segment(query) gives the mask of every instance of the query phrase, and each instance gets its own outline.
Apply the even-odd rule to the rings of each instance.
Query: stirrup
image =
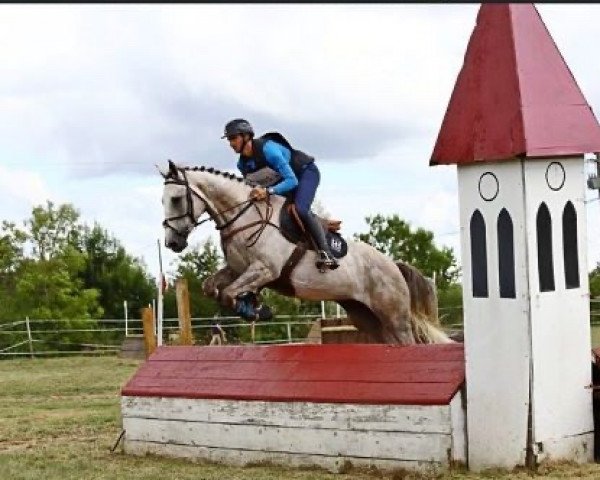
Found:
[[[337,269],[339,265],[336,259],[328,254],[325,250],[319,250],[317,253],[318,258],[315,264],[319,270],[323,272],[327,269],[331,269],[332,270]]]

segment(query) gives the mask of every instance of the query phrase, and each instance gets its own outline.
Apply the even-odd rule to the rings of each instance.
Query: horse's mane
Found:
[[[188,171],[198,171],[205,172],[220,176],[251,186],[243,177],[240,177],[232,173],[221,171],[213,167],[197,166],[191,167],[187,166],[185,167],[180,167],[180,169]]]

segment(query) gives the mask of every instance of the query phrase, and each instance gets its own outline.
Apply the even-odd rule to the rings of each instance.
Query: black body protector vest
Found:
[[[266,188],[274,185],[280,182],[282,177],[278,172],[270,167],[267,162],[264,153],[263,148],[266,141],[271,140],[289,149],[291,153],[290,165],[298,179],[304,166],[314,161],[314,157],[292,147],[282,134],[275,132],[270,132],[252,140],[253,144],[253,157],[240,156],[240,162],[242,173],[245,179],[252,183]]]

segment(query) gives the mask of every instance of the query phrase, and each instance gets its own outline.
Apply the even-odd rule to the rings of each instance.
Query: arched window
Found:
[[[562,217],[563,254],[565,278],[565,282],[566,288],[580,288],[580,283],[578,261],[577,217],[576,211],[571,201],[568,201],[565,206]]]
[[[500,298],[516,298],[515,283],[514,239],[513,236],[513,225],[511,217],[507,210],[503,208],[498,217],[497,224],[498,246],[498,266],[500,294]]]
[[[488,297],[487,259],[486,234],[486,228],[484,219],[479,210],[475,210],[471,218],[470,225],[471,259],[472,293],[473,297]]]
[[[546,204],[542,203],[538,210],[536,218],[537,246],[538,271],[539,277],[539,287],[542,292],[555,290],[554,274],[553,267],[552,238],[552,223],[550,213]]]

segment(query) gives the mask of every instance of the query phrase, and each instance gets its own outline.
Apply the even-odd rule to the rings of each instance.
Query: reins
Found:
[[[190,185],[186,174],[186,170],[182,168],[177,168],[183,174],[183,180],[176,178],[170,178],[165,180],[164,184],[174,184],[184,186],[186,189],[187,208],[185,213],[166,218],[162,223],[164,227],[168,227],[174,231],[179,235],[183,235],[168,222],[187,217],[191,220],[191,225],[187,230],[187,234],[194,228],[210,220],[216,222],[216,229],[221,231],[221,240],[223,245],[235,235],[242,231],[257,225],[261,225],[256,231],[252,232],[248,238],[249,243],[246,243],[246,247],[251,247],[257,242],[268,224],[280,230],[279,226],[271,222],[274,209],[267,197],[265,217],[263,217],[261,210],[253,199],[244,200],[222,211],[215,211],[211,206],[210,202],[200,193]],[[223,230],[232,225],[253,205],[261,219],[237,228],[225,234]],[[209,217],[201,221],[197,221],[194,214],[194,210],[192,194],[201,200],[205,205]],[[231,219],[226,220],[223,214],[241,206],[244,206]],[[219,223],[219,219],[223,219],[223,223]]]
[[[260,218],[260,220],[255,221],[235,229],[225,234],[221,233],[221,237],[223,244],[224,244],[235,235],[240,232],[257,225],[262,225],[257,230],[250,234],[247,240],[255,239],[250,243],[246,243],[246,247],[251,247],[257,242],[267,225],[270,225],[280,230],[279,226],[271,222],[274,209],[268,198],[266,202],[267,209],[266,207],[265,217],[263,217],[260,209],[256,203],[249,204],[248,207],[253,204]],[[235,218],[237,219],[240,215],[239,213]],[[253,202],[253,199],[248,201]],[[245,207],[244,211],[248,209]],[[232,224],[233,222],[228,223]]]

